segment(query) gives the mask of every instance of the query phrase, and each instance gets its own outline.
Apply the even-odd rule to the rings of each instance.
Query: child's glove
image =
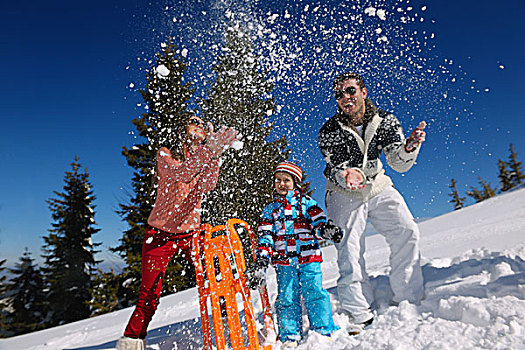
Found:
[[[248,266],[245,272],[247,279],[247,284],[248,288],[254,290],[261,286],[265,283],[266,279],[265,271],[269,263],[269,259],[265,257],[257,257],[255,261]]]
[[[334,242],[335,243],[340,243],[343,237],[343,231],[339,227],[334,224],[333,224],[332,220],[328,220],[327,223],[323,224],[320,228],[320,234],[322,238],[330,240]]]

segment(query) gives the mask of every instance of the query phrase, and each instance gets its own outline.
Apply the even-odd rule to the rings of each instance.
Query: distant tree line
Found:
[[[525,175],[522,169],[522,162],[519,162],[512,142],[509,147],[509,156],[508,161],[503,161],[502,159],[498,159],[498,167],[499,173],[498,175],[500,187],[492,187],[490,183],[485,181],[480,177],[478,177],[478,187],[471,186],[471,190],[466,192],[467,195],[473,198],[476,202],[480,202],[484,200],[495,196],[497,192],[503,193],[524,183],[525,181]],[[464,205],[466,197],[461,197],[457,188],[457,181],[452,178],[449,187],[452,191],[448,195],[453,198],[448,202],[454,204],[454,210],[461,209]]]
[[[0,282],[1,332],[2,337],[30,332],[86,318],[91,315],[90,302],[92,298],[91,291],[98,261],[94,258],[98,244],[92,242],[92,236],[100,230],[95,227],[93,200],[96,200],[91,187],[87,170],[83,170],[76,156],[75,161],[71,164],[72,170],[65,172],[63,192],[54,191],[56,198],[48,200],[53,220],[52,227],[44,237],[43,256],[44,262],[42,267],[38,267],[27,248],[15,267],[7,269],[13,278],[7,280],[5,275]],[[0,264],[5,264],[5,259]]]
[[[96,228],[94,197],[86,168],[83,170],[78,158],[71,164],[72,170],[65,172],[64,189],[48,201],[53,221],[42,247],[43,267],[36,264],[27,249],[14,268],[6,269],[10,278],[0,278],[0,337],[6,337],[26,333],[98,315],[134,305],[138,299],[140,285],[142,243],[148,217],[155,200],[156,188],[154,179],[156,151],[163,146],[170,148],[179,141],[188,119],[192,114],[199,114],[205,119],[212,121],[216,127],[233,126],[243,135],[244,147],[238,150],[230,149],[225,153],[216,189],[203,199],[202,221],[215,225],[224,223],[227,218],[238,217],[255,226],[259,213],[271,199],[273,170],[278,162],[289,158],[288,141],[283,137],[271,140],[272,125],[268,119],[277,111],[272,94],[273,87],[266,72],[261,69],[249,35],[238,25],[230,25],[225,30],[223,48],[213,68],[215,76],[203,100],[195,98],[191,80],[185,77],[187,60],[169,39],[151,61],[145,77],[145,87],[140,93],[145,103],[145,113],[131,121],[139,133],[138,142],[130,148],[123,147],[122,154],[134,171],[129,192],[131,197],[119,206],[118,213],[128,227],[123,233],[118,246],[110,249],[124,260],[125,266],[121,272],[99,270],[95,256],[99,243],[93,243],[92,238],[100,229]],[[194,268],[176,256],[167,270],[162,295],[173,293],[195,286]],[[197,101],[198,109],[190,110],[190,101]],[[248,237],[242,236],[243,244],[248,252]],[[6,260],[0,260],[0,272],[5,269]],[[304,182],[305,192],[310,193],[309,184]]]

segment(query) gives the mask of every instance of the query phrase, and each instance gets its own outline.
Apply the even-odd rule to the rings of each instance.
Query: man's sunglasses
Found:
[[[346,93],[351,96],[356,94],[357,90],[354,86],[350,86],[343,90],[335,90],[334,93],[336,100],[343,98],[344,94],[345,93]]]
[[[191,118],[188,122],[188,124],[191,124],[196,126],[200,126],[204,128],[206,127],[206,125],[204,121],[195,118]]]

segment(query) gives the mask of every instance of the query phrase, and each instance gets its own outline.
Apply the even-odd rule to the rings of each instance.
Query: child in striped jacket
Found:
[[[324,213],[315,200],[302,193],[301,183],[302,173],[300,167],[291,162],[285,161],[278,164],[274,174],[274,200],[263,209],[258,229],[258,245],[255,264],[248,269],[248,285],[253,289],[264,282],[264,271],[271,261],[276,271],[278,291],[275,307],[277,314],[277,323],[279,331],[279,340],[287,347],[296,347],[302,336],[302,318],[301,295],[302,295],[310,323],[310,329],[329,337],[338,328],[333,321],[329,294],[322,286],[322,276],[321,267],[322,257],[318,239],[322,238],[329,239],[337,243],[342,239],[342,230],[327,221]]]

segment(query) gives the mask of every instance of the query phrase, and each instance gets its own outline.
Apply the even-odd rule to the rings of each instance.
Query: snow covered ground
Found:
[[[351,337],[340,331],[332,340],[311,333],[305,333],[305,340],[297,349],[375,349],[525,349],[525,189],[521,189],[421,223],[422,238],[421,243],[426,297],[418,307],[404,302],[397,306],[390,306],[391,291],[388,280],[388,249],[383,238],[378,235],[367,237],[367,267],[376,296],[375,306],[378,314],[373,324],[359,336]],[[0,350],[32,350],[65,349],[89,350],[114,348],[117,339],[122,333],[132,309],[130,308],[97,317],[21,336],[0,340]],[[195,288],[163,298],[150,328],[147,349],[165,350],[170,349],[201,349],[202,343],[197,294]],[[332,295],[335,322],[344,327],[347,321],[338,311],[337,292],[335,287],[338,274],[335,247],[326,247],[324,251],[324,285]],[[275,299],[275,278],[270,271],[269,282],[270,298]],[[252,293],[255,311],[260,312],[260,304],[256,293]]]

